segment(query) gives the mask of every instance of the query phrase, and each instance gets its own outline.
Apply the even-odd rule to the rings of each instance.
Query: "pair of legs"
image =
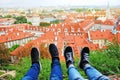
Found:
[[[81,59],[79,63],[79,67],[84,70],[89,79],[90,80],[109,80],[109,78],[103,75],[93,67],[89,64],[89,49],[88,47],[84,47],[81,52]],[[50,80],[63,80],[63,77],[61,67],[59,58],[59,54],[57,48],[54,44],[50,44],[49,48],[49,52],[50,52],[52,58],[51,69]],[[64,52],[64,56],[66,61],[66,65],[68,69],[68,74],[69,80],[84,80],[84,79],[77,70],[74,65],[73,52],[72,48],[69,46],[65,48]],[[39,50],[38,52],[37,48],[32,48],[31,53],[32,66],[31,67],[26,74],[22,79],[23,80],[38,80],[38,76],[41,70],[41,66],[39,60]]]
[[[81,52],[80,56],[81,58],[79,62],[79,66],[78,64],[79,68],[80,68],[84,70],[89,79],[90,80],[109,80],[109,78],[103,75],[97,70],[89,64],[89,52],[90,52],[88,47],[84,47]],[[68,69],[68,72],[69,80],[84,80],[84,78],[83,78],[75,67],[74,65],[73,52],[72,48],[69,46],[65,48],[64,55],[66,61],[66,65]]]
[[[51,55],[52,59],[51,68],[50,80],[63,80],[62,69],[61,71],[61,66],[59,58],[59,54],[57,49],[55,45],[53,44],[52,43],[49,47],[49,51]],[[39,58],[40,54],[37,48],[33,47],[35,48],[32,48],[31,53],[31,57],[32,65],[28,71],[24,76],[22,79],[23,80],[38,80],[38,76],[41,70],[41,65],[39,60],[40,56]]]

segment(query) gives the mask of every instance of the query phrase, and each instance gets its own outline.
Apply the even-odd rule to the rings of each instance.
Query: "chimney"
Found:
[[[88,32],[88,41],[90,42],[91,41],[90,32],[89,30]]]

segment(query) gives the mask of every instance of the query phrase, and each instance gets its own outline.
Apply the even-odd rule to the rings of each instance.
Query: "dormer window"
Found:
[[[74,32],[74,28],[71,28],[71,32]]]
[[[62,29],[58,28],[58,32],[61,32],[61,30]]]
[[[52,29],[53,33],[55,30],[56,29]]]
[[[65,27],[64,32],[68,32],[68,29],[66,28]]]
[[[78,28],[78,32],[80,32],[80,28]]]

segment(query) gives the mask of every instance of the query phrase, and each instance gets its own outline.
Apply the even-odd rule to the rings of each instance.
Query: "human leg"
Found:
[[[40,72],[41,68],[41,66],[39,60],[39,53],[38,49],[34,47],[35,48],[32,48],[31,52],[31,56],[32,66],[31,67],[22,79],[23,80],[38,80],[38,76]]]
[[[83,78],[75,67],[74,65],[69,65],[68,72],[68,76],[69,80],[84,80],[84,78]]]
[[[84,70],[86,74],[90,80],[109,80],[109,78],[103,75],[97,70],[89,64],[89,53],[90,51],[88,47],[84,47],[81,52],[81,59],[79,63],[79,67]]]
[[[52,58],[51,69],[50,80],[63,80],[62,71],[59,58],[59,54],[57,48],[54,44],[50,44],[49,48],[49,52],[50,52]]]
[[[40,68],[39,64],[35,63],[34,63],[25,75],[22,80],[38,80],[38,76],[40,72]]]
[[[86,64],[84,68],[84,70],[90,80],[109,80],[109,78],[105,76],[93,67],[91,65],[87,64]]]
[[[65,48],[64,55],[66,62],[66,66],[68,69],[68,74],[69,80],[84,80],[84,79],[80,74],[76,68],[74,66],[73,53],[72,48],[69,46]]]

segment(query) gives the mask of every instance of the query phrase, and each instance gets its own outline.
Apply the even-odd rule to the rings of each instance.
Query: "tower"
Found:
[[[114,25],[114,28],[112,29],[112,33],[115,34],[117,33],[116,28],[118,27],[120,20],[120,15]]]
[[[108,1],[106,11],[106,19],[111,19],[112,18],[110,9],[110,5]]]

